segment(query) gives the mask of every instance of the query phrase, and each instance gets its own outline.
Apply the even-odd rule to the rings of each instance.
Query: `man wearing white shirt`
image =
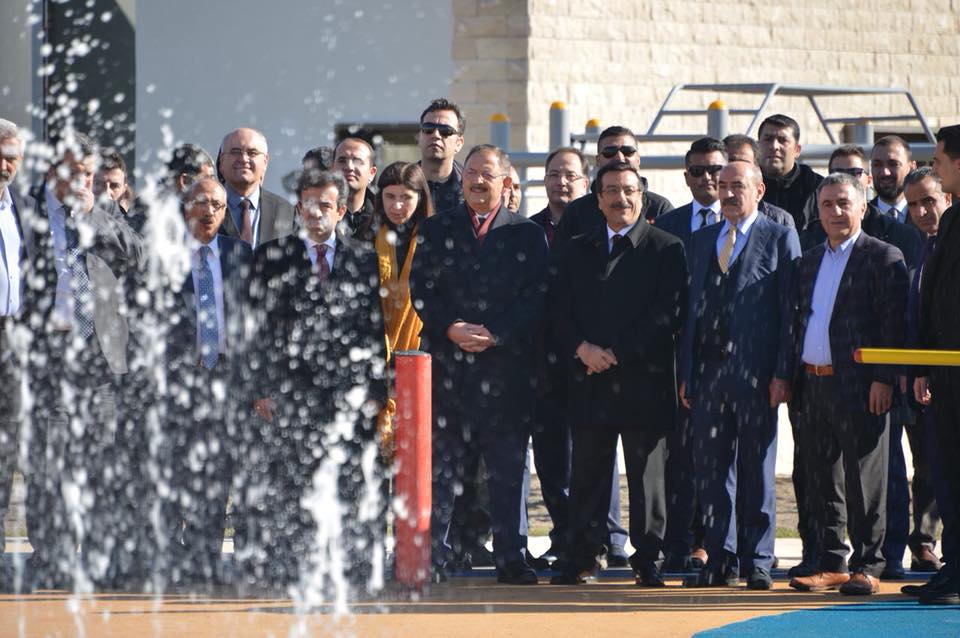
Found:
[[[873,183],[877,196],[870,203],[876,206],[881,213],[901,223],[913,224],[907,210],[907,204],[904,194],[904,181],[908,173],[916,168],[916,162],[912,160],[910,146],[903,138],[891,134],[876,141],[871,153],[870,166]]]
[[[244,241],[217,234],[226,211],[226,190],[213,178],[200,178],[185,192],[183,208],[189,234],[185,243],[189,252],[190,272],[171,292],[166,354],[168,384],[163,473],[170,487],[163,500],[163,517],[168,536],[169,575],[174,583],[219,581],[227,498],[233,474],[230,454],[239,435],[232,409],[239,392],[234,373],[236,361],[242,360],[244,308],[252,250]]]

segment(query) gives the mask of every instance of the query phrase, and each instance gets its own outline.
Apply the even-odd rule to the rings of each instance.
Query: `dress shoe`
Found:
[[[929,591],[942,588],[949,583],[950,577],[946,570],[941,570],[937,572],[926,582],[920,585],[906,585],[901,588],[901,593],[910,596],[918,597]]]
[[[516,585],[534,585],[538,584],[538,578],[536,573],[524,560],[517,560],[506,564],[502,567],[497,568],[497,583]]]
[[[647,565],[641,567],[635,571],[635,582],[637,586],[654,588],[665,587],[665,583],[662,577],[661,570],[654,565]]]
[[[862,572],[855,572],[850,577],[848,581],[840,586],[839,593],[846,595],[870,595],[879,592],[880,579]]]
[[[606,557],[606,564],[608,568],[620,568],[630,566],[629,558],[625,551],[624,546],[613,544],[607,552]]]
[[[884,569],[881,574],[881,578],[888,580],[902,580],[907,577],[901,562],[892,562],[888,561]]]
[[[470,550],[466,555],[468,557],[470,566],[467,569],[479,567],[490,567],[495,565],[495,561],[492,552],[482,545],[480,545]]]
[[[570,564],[568,567],[551,578],[550,583],[554,585],[581,585],[596,582],[599,569],[598,567],[586,570],[580,570]]]
[[[696,575],[685,578],[683,582],[683,587],[692,588],[717,587],[739,587],[739,576],[734,570],[727,570],[720,572],[705,568]]]
[[[937,572],[941,569],[942,565],[941,561],[930,548],[923,546],[919,552],[914,554],[911,561],[911,571],[920,572]]]
[[[768,571],[759,567],[754,567],[747,578],[747,588],[751,590],[768,590],[772,589],[772,579]]]
[[[540,571],[550,569],[553,564],[557,559],[557,553],[553,551],[552,547],[538,557],[534,557],[528,550],[525,551],[527,564],[535,570]]]
[[[708,560],[708,553],[701,547],[696,547],[691,553],[689,559],[689,567],[693,569],[703,569]]]
[[[920,604],[927,605],[956,605],[960,604],[960,578],[955,577],[951,577],[938,588],[932,588],[920,595],[919,600]]]
[[[793,577],[789,583],[790,587],[799,591],[806,591],[815,592],[835,589],[843,585],[850,579],[850,575],[845,572],[817,572],[808,576],[801,576]]]
[[[815,562],[810,562],[802,561],[802,562],[789,568],[787,572],[789,578],[807,577],[815,575],[820,570],[818,570]]]

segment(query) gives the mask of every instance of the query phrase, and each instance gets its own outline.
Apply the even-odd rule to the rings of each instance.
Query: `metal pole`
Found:
[[[492,144],[509,153],[510,139],[510,125],[509,118],[503,113],[496,113],[490,117],[490,139]]]
[[[729,110],[723,101],[718,99],[709,104],[707,112],[707,135],[716,139],[722,140],[728,135],[729,125]]]
[[[570,120],[569,113],[563,101],[556,101],[551,104],[550,108],[549,123],[550,121],[549,150],[551,150],[570,145]]]
[[[869,147],[873,145],[874,141],[874,129],[872,124],[868,121],[861,121],[853,124],[853,143],[865,147]]]

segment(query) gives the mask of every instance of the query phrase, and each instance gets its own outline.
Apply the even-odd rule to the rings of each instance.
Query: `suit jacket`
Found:
[[[916,227],[911,216],[907,210],[904,223],[902,222],[904,225],[916,228]],[[867,203],[879,210],[879,196],[876,196]],[[887,217],[887,215],[883,215]]]
[[[490,427],[516,428],[532,408],[535,382],[534,357],[538,326],[545,296],[548,249],[542,229],[536,224],[501,206],[489,229],[482,245],[477,241],[467,207],[463,205],[442,215],[436,215],[424,221],[420,231],[422,242],[416,251],[411,276],[411,294],[423,325],[421,333],[422,347],[433,356],[434,386],[445,382],[451,390],[434,396],[434,402],[456,402],[461,412],[474,414]],[[446,337],[448,326],[459,320],[483,325],[497,338],[497,344],[480,353],[466,353]]]
[[[737,377],[734,386],[743,393],[764,392],[773,376],[789,381],[792,376],[791,308],[793,279],[796,263],[800,256],[799,240],[795,231],[758,214],[745,245],[737,258],[739,265],[730,315],[728,336],[733,346],[727,363]],[[711,262],[717,259],[716,244],[723,225],[719,223],[694,232],[689,258],[691,277],[688,312],[683,338],[681,378],[685,381],[688,397],[698,391],[698,383],[703,371],[703,363],[696,354],[696,347],[703,331],[713,318],[705,316],[705,296]]]
[[[562,244],[567,242],[575,236],[592,232],[596,227],[605,227],[605,219],[599,208],[598,197],[595,191],[596,184],[591,185],[591,192],[573,201],[567,205],[557,230],[557,239]],[[673,209],[672,204],[664,197],[648,190],[646,180],[642,179],[644,189],[641,216],[650,221]]]
[[[284,198],[264,189],[260,188],[260,211],[258,244],[262,244],[294,233],[296,226],[296,215],[294,207]],[[235,220],[228,210],[220,229],[219,233],[229,236],[239,238],[241,234]]]
[[[875,381],[895,386],[897,367],[855,363],[853,356],[854,350],[861,347],[892,348],[904,347],[908,277],[902,253],[895,247],[862,233],[855,243],[840,282],[829,327],[829,335],[832,363],[838,389],[844,405],[853,410],[868,410],[869,387]],[[826,247],[822,244],[804,253],[798,270],[795,309],[795,373],[794,396],[797,401],[802,393],[805,376],[801,354],[811,310],[814,287]]]
[[[21,282],[27,281],[23,276],[28,270],[29,264],[33,258],[34,244],[32,240],[32,229],[29,223],[23,223],[30,220],[30,211],[36,206],[33,198],[28,195],[21,195],[17,189],[11,184],[8,188],[13,204],[13,213],[21,239],[21,248],[20,255],[15,258],[19,260],[22,275]],[[11,336],[14,322],[23,316],[22,308],[20,314],[16,317],[0,317],[0,382],[11,388],[19,388],[21,369],[15,360],[13,348],[9,340]],[[4,413],[4,409],[0,406],[0,413]],[[11,255],[6,257],[11,260]]]
[[[270,396],[277,398],[280,412],[291,419],[331,423],[337,410],[345,409],[346,394],[355,387],[366,388],[368,398],[382,407],[386,403],[385,340],[379,292],[379,274],[376,253],[370,247],[338,233],[333,265],[328,279],[322,286],[303,239],[296,233],[260,245],[254,253],[250,285],[249,307],[255,326],[248,350],[251,399]],[[364,437],[373,437],[373,418],[362,419]],[[303,414],[312,399],[317,401],[316,407]]]
[[[692,203],[688,203],[656,218],[653,223],[659,228],[668,232],[681,239],[684,245],[685,249],[689,251],[691,238],[693,234],[691,230],[691,220],[693,213]],[[795,228],[792,216],[785,210],[776,206],[766,204],[761,201],[758,209],[761,214],[776,222],[789,228]]]
[[[218,239],[220,253],[219,260],[221,269],[225,339],[227,351],[223,353],[232,363],[243,359],[246,342],[243,328],[247,313],[246,305],[249,287],[248,283],[252,260],[252,249],[244,241],[221,235]],[[166,359],[169,366],[174,369],[195,367],[199,361],[198,342],[197,303],[192,270],[187,273],[181,286],[172,296],[172,306],[168,316],[170,327],[167,337]]]
[[[85,248],[85,258],[94,301],[94,330],[104,358],[113,374],[124,374],[128,368],[127,356],[129,339],[127,297],[129,282],[143,264],[142,238],[126,224],[122,210],[113,202],[97,202],[92,210],[85,218],[93,231],[92,243]],[[42,370],[49,366],[50,336],[56,331],[52,324],[58,276],[54,255],[53,236],[46,206],[45,187],[41,187],[34,196],[35,204],[28,223],[23,224],[31,229],[34,259],[30,262],[24,294],[24,310],[34,328],[34,345],[31,350],[31,357]]]
[[[918,346],[922,348],[949,349],[960,349],[960,233],[957,218],[960,213],[960,204],[954,204],[942,216],[939,224],[937,246],[924,265],[919,307]],[[927,370],[922,370],[917,374],[926,374]]]
[[[561,357],[570,370],[570,399],[575,427],[613,426],[623,428],[642,428],[661,433],[675,427],[677,404],[675,359],[677,338],[683,319],[687,282],[686,259],[681,241],[641,219],[626,235],[626,249],[610,260],[606,227],[570,240],[550,286],[550,315],[559,339]],[[619,364],[600,374],[588,375],[586,368],[574,355],[583,341],[613,350]]]

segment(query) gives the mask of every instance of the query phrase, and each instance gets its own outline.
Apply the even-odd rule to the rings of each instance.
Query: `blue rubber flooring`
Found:
[[[755,618],[695,634],[693,638],[736,638],[780,636],[794,638],[832,636],[869,636],[873,638],[960,638],[960,606],[921,606],[910,600],[837,606],[821,609],[795,611],[773,616]]]

